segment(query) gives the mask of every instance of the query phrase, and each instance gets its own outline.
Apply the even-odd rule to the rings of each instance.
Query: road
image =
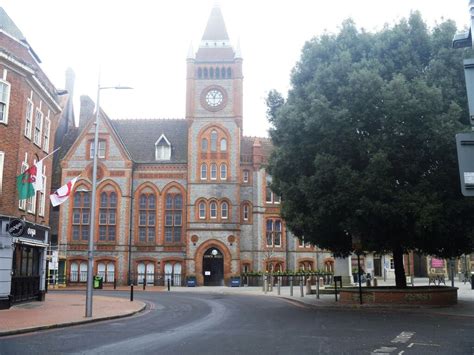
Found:
[[[294,301],[273,297],[195,293],[137,292],[135,297],[148,303],[146,311],[132,317],[8,337],[0,338],[0,354],[60,354],[64,353],[81,354],[239,354],[365,354],[378,353],[401,354],[474,354],[474,318],[468,317],[430,315],[412,312],[369,310],[351,310],[317,309]]]

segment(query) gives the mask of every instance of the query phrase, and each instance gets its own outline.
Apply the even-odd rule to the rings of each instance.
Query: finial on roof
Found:
[[[187,59],[195,59],[195,55],[192,42],[191,42],[189,46],[187,57]]]
[[[240,38],[239,38],[236,45],[235,50],[235,58],[242,59],[242,53],[240,43]]]

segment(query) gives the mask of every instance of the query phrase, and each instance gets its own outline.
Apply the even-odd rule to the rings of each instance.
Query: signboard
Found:
[[[8,232],[11,237],[19,237],[23,235],[24,234],[26,225],[24,221],[20,219],[14,219],[9,222],[7,229]]]
[[[443,259],[433,258],[431,260],[431,267],[436,268],[443,268],[444,266],[444,261]]]
[[[210,276],[211,274],[211,272],[209,271],[205,271],[205,276]]]
[[[460,180],[461,186],[461,191],[464,196],[474,196],[474,133],[457,133],[456,136],[456,143],[458,160]]]

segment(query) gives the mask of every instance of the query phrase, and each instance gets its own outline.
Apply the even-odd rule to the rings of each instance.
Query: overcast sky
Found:
[[[306,41],[325,32],[337,32],[343,19],[352,17],[358,26],[370,31],[380,30],[385,24],[393,24],[418,9],[430,26],[445,19],[454,19],[460,29],[469,25],[468,0],[445,1],[441,0],[341,0],[337,1],[307,0],[168,0],[2,0],[1,5],[20,29],[42,61],[42,67],[57,88],[64,88],[64,73],[68,66],[76,72],[76,112],[80,95],[89,95],[95,102],[100,65],[102,86],[119,85],[133,86],[135,90],[103,91],[101,95],[101,107],[113,118],[183,118],[185,110],[185,75],[186,57],[191,42],[196,51],[213,5],[218,3],[221,7],[231,41],[235,45],[239,40],[244,60],[244,135],[267,136],[268,123],[265,114],[265,98],[269,90],[275,89],[287,95],[291,70],[297,61],[302,47]]]

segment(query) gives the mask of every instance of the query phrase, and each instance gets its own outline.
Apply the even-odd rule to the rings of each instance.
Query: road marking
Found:
[[[413,347],[414,343],[411,343],[408,345],[408,349],[409,348]]]
[[[414,332],[402,332],[395,338],[390,342],[395,343],[405,343],[409,341],[413,336],[416,333]]]
[[[399,352],[398,355],[402,355],[404,352],[404,350],[403,350]]]
[[[422,343],[411,343],[410,345],[414,346],[412,345],[427,346],[433,346],[438,347],[442,346],[438,344]]]
[[[379,354],[377,355],[384,354],[389,354],[398,349],[395,347],[388,347],[382,346],[381,348],[373,350],[371,354]]]
[[[309,308],[308,306],[299,302],[294,301],[287,299],[283,299],[284,301],[293,305],[297,307],[306,309]]]

